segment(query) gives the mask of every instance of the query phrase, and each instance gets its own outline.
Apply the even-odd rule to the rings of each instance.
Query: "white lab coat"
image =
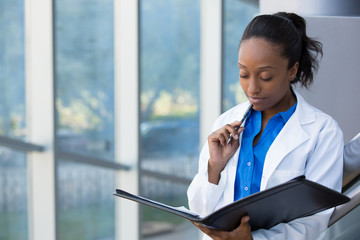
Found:
[[[343,133],[334,119],[307,103],[299,94],[295,93],[298,101],[296,110],[278,135],[269,149],[265,159],[260,191],[280,184],[300,175],[304,175],[308,179],[319,183],[341,192],[343,165]],[[204,216],[232,202],[234,198],[234,184],[240,147],[230,159],[222,172],[218,186],[208,182],[207,168],[209,156],[208,144],[206,142],[200,154],[198,174],[197,173],[188,189],[188,197],[190,210]],[[326,230],[330,216],[333,210],[331,209],[312,216],[294,220],[286,224],[280,223],[269,230],[261,229],[251,233],[254,239],[283,239],[310,240],[320,238]],[[212,128],[212,132],[220,128],[241,118],[250,103],[243,103],[222,114],[216,121]],[[207,235],[203,239],[210,239]]]

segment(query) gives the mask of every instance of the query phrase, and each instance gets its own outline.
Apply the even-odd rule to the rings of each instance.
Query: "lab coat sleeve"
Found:
[[[313,139],[314,143],[314,148],[310,153],[306,163],[305,173],[305,177],[310,180],[314,181],[340,192],[342,183],[343,161],[343,150],[344,146],[343,141],[343,135],[335,120],[329,119],[319,130],[319,134]],[[314,215],[312,216],[297,219],[288,223],[281,223],[268,230],[261,229],[252,233],[255,240],[272,239],[291,239],[304,240],[321,239],[323,234],[327,228],[329,219],[334,209],[330,209]]]
[[[221,173],[219,182],[217,185],[213,184],[208,181],[208,165],[209,153],[208,144],[206,143],[203,148],[200,154],[199,164],[199,168],[198,172],[194,178],[188,189],[187,195],[188,195],[189,206],[190,210],[195,212],[201,216],[205,216],[213,212],[223,193],[226,183],[226,172],[224,169]]]
[[[224,191],[227,185],[231,185],[234,183],[228,183],[228,166],[225,166],[224,170],[220,174],[220,180],[217,185],[213,184],[208,181],[208,171],[209,151],[208,142],[206,142],[200,154],[199,161],[198,171],[188,189],[187,196],[188,194],[188,201],[190,210],[195,212],[202,216],[205,216],[213,212],[219,208],[221,204],[219,205],[223,197]],[[227,123],[235,121],[240,116],[242,116],[245,110],[249,103],[244,103],[243,105],[238,105],[219,116],[214,123],[209,133],[213,132],[222,127]]]
[[[225,166],[224,170],[220,174],[220,179],[217,185],[213,184],[208,181],[208,172],[209,150],[208,142],[206,142],[200,154],[199,161],[198,171],[188,189],[187,196],[188,194],[188,201],[190,210],[195,212],[202,216],[205,216],[213,212],[220,207],[219,203],[223,197],[224,191],[227,185],[233,185],[233,183],[228,183],[228,166]],[[210,132],[213,132],[222,127],[226,124],[233,121],[242,114],[244,110],[247,105],[236,106],[218,117],[212,127]]]

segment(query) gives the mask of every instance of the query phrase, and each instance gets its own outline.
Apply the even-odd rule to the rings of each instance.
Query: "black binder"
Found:
[[[121,197],[171,213],[205,226],[221,230],[230,231],[239,226],[241,218],[249,214],[252,231],[259,229],[268,229],[282,222],[286,223],[298,218],[309,216],[322,211],[345,203],[351,200],[348,197],[334,190],[307,179],[302,175],[287,182],[266,190],[254,194],[225,206],[206,216],[202,217],[195,213],[186,210],[150,200],[139,196],[133,195],[120,189],[116,189],[115,196]]]

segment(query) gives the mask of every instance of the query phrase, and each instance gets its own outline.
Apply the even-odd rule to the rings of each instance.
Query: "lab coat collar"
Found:
[[[298,102],[297,107],[294,113],[290,118],[278,135],[269,149],[266,156],[263,171],[263,175],[260,190],[264,190],[266,187],[269,179],[274,172],[277,167],[280,163],[286,156],[288,154],[300,145],[307,141],[310,137],[308,133],[303,129],[303,125],[311,123],[316,120],[316,115],[313,109],[306,105],[310,105],[304,100],[302,96],[295,92],[296,97]]]

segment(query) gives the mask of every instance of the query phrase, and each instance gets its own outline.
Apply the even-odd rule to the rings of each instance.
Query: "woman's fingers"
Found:
[[[239,127],[241,123],[237,121],[230,124],[227,124],[223,127],[214,132],[210,135],[209,136],[209,140],[213,142],[218,141],[223,146],[225,146],[229,140],[230,138],[230,136],[231,134],[236,141],[239,137],[239,135],[244,128],[242,127],[237,130],[236,131],[236,127]]]
[[[212,133],[209,137],[209,141],[214,142],[219,142],[221,146],[225,146],[226,143],[229,137],[229,133],[226,129],[222,128]]]
[[[230,135],[228,139],[227,140],[227,144],[231,146],[234,143],[233,140],[238,140],[241,132],[244,130],[244,127],[241,127],[241,123],[240,121],[236,121],[231,124],[228,124],[227,127],[228,132],[229,130]]]
[[[221,146],[224,146],[224,144],[226,141],[226,133],[221,129],[218,130],[210,135],[209,136],[208,138],[209,142],[216,142],[220,143]]]
[[[193,224],[197,227],[203,232],[210,237],[215,240],[253,240],[251,232],[251,227],[249,223],[250,218],[248,217],[250,216],[246,216],[242,217],[240,225],[237,228],[230,232],[212,229],[198,224],[193,222]]]
[[[235,122],[231,123],[233,124],[228,124],[223,127],[228,131],[229,134],[228,137],[227,141],[230,137],[230,133],[231,134],[233,138],[237,140],[239,138],[238,134],[238,130],[237,132],[236,127],[239,127],[241,123],[237,121]]]
[[[194,222],[192,222],[196,227],[204,233],[209,236],[213,239],[218,240],[216,239],[221,239],[222,231],[217,230],[206,227],[201,225]]]

